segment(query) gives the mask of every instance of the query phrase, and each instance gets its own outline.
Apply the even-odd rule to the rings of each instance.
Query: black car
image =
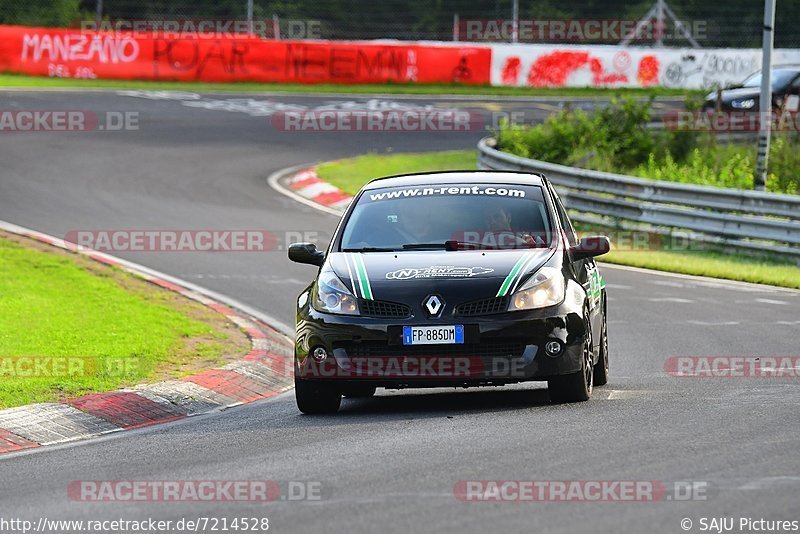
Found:
[[[298,408],[305,413],[330,413],[339,409],[342,396],[371,396],[378,387],[389,388],[498,385],[535,380],[547,380],[551,401],[560,402],[588,401],[593,387],[607,383],[608,367],[605,285],[593,258],[610,250],[607,237],[586,237],[579,241],[556,191],[544,176],[509,172],[463,171],[396,176],[374,180],[363,187],[343,215],[326,253],[307,242],[291,245],[289,259],[321,267],[315,281],[300,294],[297,303],[295,355],[295,388]]]
[[[738,85],[724,89],[720,93],[720,111],[759,111],[759,106],[761,79],[761,71],[751,75]],[[797,95],[800,88],[800,66],[788,66],[774,66],[771,71],[772,103],[773,110],[780,110],[789,95]],[[703,111],[715,111],[718,95],[716,91],[708,94],[702,107]]]

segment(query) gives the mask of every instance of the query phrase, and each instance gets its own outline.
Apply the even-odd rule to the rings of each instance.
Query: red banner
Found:
[[[206,36],[179,39],[120,32],[84,32],[77,30],[0,26],[0,71],[53,77],[231,82],[336,83],[345,84],[382,83],[453,83],[487,85],[490,81],[491,49],[487,47],[438,46],[415,44],[380,44],[368,42],[304,41],[276,41],[247,36]]]

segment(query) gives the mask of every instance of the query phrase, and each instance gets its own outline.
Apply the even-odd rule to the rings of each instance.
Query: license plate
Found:
[[[447,326],[429,326],[415,327],[407,326],[403,327],[403,345],[447,344],[464,344],[464,325],[449,325]]]

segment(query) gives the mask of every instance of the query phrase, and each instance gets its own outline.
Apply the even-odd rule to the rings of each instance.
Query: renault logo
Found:
[[[442,299],[436,295],[431,295],[425,301],[424,305],[430,316],[437,316],[441,311],[444,305],[444,303]]]

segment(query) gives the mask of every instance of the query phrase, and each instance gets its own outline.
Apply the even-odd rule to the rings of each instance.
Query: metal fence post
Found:
[[[96,0],[96,11],[95,16],[96,28],[99,29],[102,21],[103,13],[103,0]]]
[[[512,42],[517,43],[519,39],[519,0],[513,0],[512,13],[512,22],[513,26],[512,33]]]
[[[277,14],[273,14],[272,18],[273,22],[273,32],[274,38],[275,40],[279,40],[281,39],[280,28],[279,19]]]
[[[760,120],[757,160],[754,182],[754,189],[762,191],[766,189],[766,179],[770,140],[770,121],[772,109],[771,86],[771,56],[774,39],[775,9],[775,0],[765,0],[762,53],[761,88],[759,104]]]

